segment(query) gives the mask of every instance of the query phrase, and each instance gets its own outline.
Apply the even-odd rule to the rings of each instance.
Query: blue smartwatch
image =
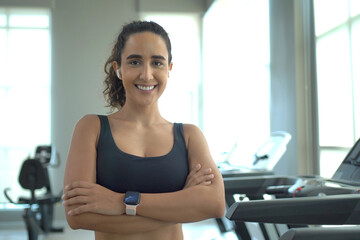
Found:
[[[126,214],[129,215],[136,215],[136,207],[139,205],[140,201],[140,194],[139,192],[129,191],[125,193],[124,203],[126,207]]]

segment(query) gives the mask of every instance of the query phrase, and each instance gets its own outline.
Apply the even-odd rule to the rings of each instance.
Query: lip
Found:
[[[135,84],[135,87],[139,90],[143,92],[151,92],[158,86],[156,85],[151,85],[139,84]]]

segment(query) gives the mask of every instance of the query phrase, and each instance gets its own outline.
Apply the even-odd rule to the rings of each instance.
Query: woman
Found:
[[[63,204],[65,208],[67,220],[71,228],[95,230],[95,240],[130,239],[183,239],[181,223],[200,221],[205,219],[222,217],[225,210],[224,190],[222,178],[211,156],[205,139],[201,131],[195,125],[172,123],[166,120],[160,114],[157,101],[165,89],[169,72],[172,68],[171,44],[167,34],[163,28],[154,22],[135,21],[124,26],[113,49],[112,54],[105,65],[106,79],[104,92],[110,107],[119,109],[107,116],[88,115],[79,120],[75,127],[65,170]]]

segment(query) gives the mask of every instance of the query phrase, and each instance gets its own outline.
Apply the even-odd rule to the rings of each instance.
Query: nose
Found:
[[[149,64],[144,64],[144,65],[140,74],[140,79],[144,81],[148,81],[153,79],[153,72],[151,66],[147,65]]]

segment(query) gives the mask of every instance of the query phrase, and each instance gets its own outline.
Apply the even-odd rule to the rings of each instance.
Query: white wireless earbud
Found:
[[[116,70],[117,76],[120,80],[120,74],[119,69]]]

